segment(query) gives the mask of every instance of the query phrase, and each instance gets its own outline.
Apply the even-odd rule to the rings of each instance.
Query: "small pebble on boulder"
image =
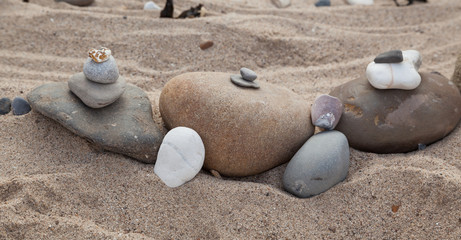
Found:
[[[343,105],[340,99],[335,97],[323,94],[317,97],[311,109],[311,116],[313,124],[318,127],[323,128],[327,130],[331,130],[335,128],[339,121],[341,117],[343,110]]]
[[[97,83],[107,84],[111,83],[115,83],[119,78],[119,71],[114,58],[111,55],[108,60],[99,63],[94,61],[92,58],[88,57],[83,67],[83,72],[87,79]]]
[[[403,54],[401,50],[393,50],[391,51],[385,52],[378,55],[374,60],[375,63],[399,63],[403,61]]]
[[[20,97],[17,97],[13,99],[12,106],[13,114],[16,115],[22,115],[26,114],[31,111],[31,108],[28,102],[24,98]]]
[[[204,164],[205,152],[205,147],[198,133],[192,129],[184,127],[176,127],[168,132],[165,136],[159,150],[156,163],[154,169],[154,171],[167,186],[172,188],[180,186],[194,178],[199,172]]]
[[[256,80],[257,76],[255,72],[247,68],[241,68],[240,71],[240,73],[243,79],[247,81],[254,82],[252,81]]]
[[[338,183],[344,180],[347,176],[350,163],[350,153],[347,138],[340,132],[334,130],[319,133],[311,137],[292,158],[288,164],[283,177],[283,186],[289,192],[300,198],[307,198],[321,193],[326,191]]]
[[[1,98],[0,101],[0,115],[4,115],[9,113],[11,110],[11,100],[8,98]]]

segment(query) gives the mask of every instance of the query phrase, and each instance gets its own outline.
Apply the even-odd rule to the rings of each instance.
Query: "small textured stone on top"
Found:
[[[100,63],[108,60],[111,55],[111,50],[105,47],[101,47],[100,49],[94,49],[94,48],[89,50],[89,57],[93,59],[94,62]]]
[[[391,51],[385,52],[378,55],[374,60],[375,63],[399,63],[403,61],[403,54],[401,50],[393,50]]]
[[[240,73],[242,77],[244,80],[253,82],[257,78],[257,74],[253,71],[250,69],[244,67],[240,69]]]

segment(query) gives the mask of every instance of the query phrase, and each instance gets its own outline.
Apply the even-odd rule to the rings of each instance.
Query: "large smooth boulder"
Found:
[[[173,78],[167,83],[162,91],[159,104],[162,117],[168,129],[183,126],[192,128],[200,135],[204,143],[206,151],[204,167],[210,170],[214,170],[225,176],[247,176],[260,173],[287,162],[313,133],[314,129],[311,123],[309,105],[303,98],[287,89],[261,81],[259,89],[239,87],[231,82],[229,73],[187,73]]]
[[[380,90],[371,86],[365,77],[348,82],[335,88],[330,94],[339,98],[344,104],[344,112],[336,129],[344,133],[348,139],[350,146],[360,150],[378,153],[398,153],[412,151],[418,149],[418,144],[428,145],[448,135],[456,126],[461,118],[461,95],[453,82],[437,73],[420,73],[422,79],[419,87],[413,90]]]
[[[85,106],[83,102],[69,90],[67,83],[51,83],[40,86],[29,93],[27,97],[31,105],[33,110],[38,112],[58,122],[71,131],[78,135],[87,139],[97,146],[109,151],[123,154],[134,158],[145,163],[154,163],[156,159],[158,150],[163,138],[163,134],[157,127],[153,119],[153,115],[150,102],[144,91],[133,85],[127,84],[125,93],[115,102],[107,107],[96,109]]]

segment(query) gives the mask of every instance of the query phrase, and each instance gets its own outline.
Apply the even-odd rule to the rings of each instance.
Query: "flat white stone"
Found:
[[[351,5],[372,5],[374,4],[374,0],[347,0],[347,3]]]
[[[379,63],[371,62],[367,67],[366,73],[369,83],[374,87],[378,89],[396,89],[411,90],[417,88],[421,82],[421,77],[418,72],[420,66],[422,61],[421,57],[418,51],[412,50],[403,51],[403,61],[400,63],[393,63],[389,64],[385,63]]]
[[[182,185],[196,176],[203,166],[205,157],[205,149],[202,140],[196,131],[190,128],[184,127],[176,127],[168,132],[164,138],[159,150],[156,163],[154,169],[155,174],[169,187],[177,187]]]

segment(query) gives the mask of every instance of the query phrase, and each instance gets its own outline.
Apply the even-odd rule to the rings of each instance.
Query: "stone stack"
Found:
[[[100,108],[105,107],[111,104],[121,97],[125,90],[126,86],[126,82],[124,78],[119,75],[119,71],[115,59],[111,55],[111,51],[108,49],[103,47],[98,50],[93,49],[89,51],[89,56],[83,67],[83,72],[73,75],[68,82],[69,89],[87,106],[93,108]]]

